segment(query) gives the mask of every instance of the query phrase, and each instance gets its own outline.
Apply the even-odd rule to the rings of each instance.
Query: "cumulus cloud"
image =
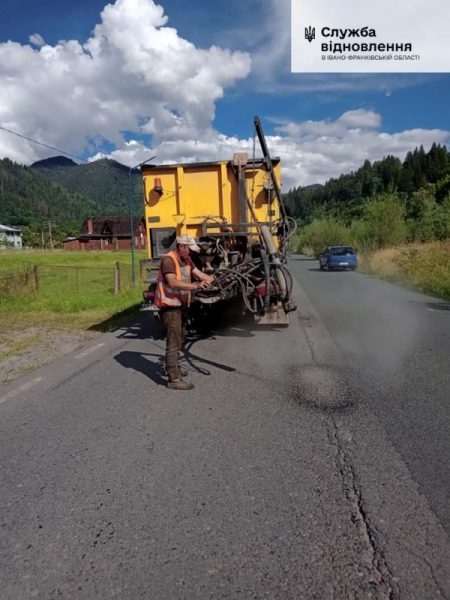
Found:
[[[31,35],[30,34],[29,39],[30,43],[36,46],[40,47],[44,45],[45,45],[45,41],[43,37],[38,33],[35,33]]]
[[[106,141],[114,145],[124,145],[124,132],[151,134],[156,144],[169,140],[197,139],[210,129],[215,113],[215,102],[224,95],[225,89],[248,75],[250,68],[250,55],[238,51],[234,52],[214,46],[208,49],[200,49],[178,35],[176,30],[167,26],[168,19],[163,9],[152,0],[118,0],[103,9],[100,22],[94,29],[91,37],[83,44],[76,40],[61,41],[54,46],[47,45],[39,34],[32,34],[30,41],[39,48],[8,42],[0,44],[0,121],[4,127],[77,154],[89,148],[93,154]],[[7,155],[24,162],[30,162],[42,156],[40,148],[2,133],[0,137],[0,155]]]
[[[367,158],[371,161],[379,160],[388,155],[393,155],[403,159],[407,152],[422,144],[428,150],[434,142],[442,144],[448,143],[450,139],[450,131],[438,129],[414,129],[391,133],[381,131],[381,116],[373,111],[358,109],[344,113],[334,121],[309,121],[298,123],[286,123],[278,126],[277,130],[281,135],[268,138],[274,151],[284,157],[284,180],[288,187],[316,183],[323,183],[328,179],[358,169]]]
[[[450,131],[438,129],[413,129],[395,133],[386,133],[381,130],[381,116],[373,111],[357,109],[344,113],[335,120],[319,121],[290,122],[281,124],[276,128],[276,135],[267,135],[266,139],[272,157],[278,156],[282,159],[283,187],[285,191],[295,186],[323,183],[328,179],[358,169],[367,158],[371,161],[380,160],[389,154],[404,159],[407,152],[422,144],[427,151],[434,142],[442,144],[448,143],[450,139]],[[135,165],[156,154],[155,163],[160,164],[175,162],[201,162],[232,158],[233,153],[241,150],[253,155],[253,138],[242,139],[224,135],[210,128],[201,139],[172,140],[166,139],[150,148],[136,141],[130,142],[125,146],[112,152],[109,156],[120,162],[128,163],[131,154]],[[262,154],[258,147],[256,151],[257,157]]]
[[[334,122],[322,120],[323,121],[315,121],[311,120],[298,123],[289,122],[278,127],[278,131],[294,139],[301,141],[313,140],[325,136],[331,136],[340,137],[348,134],[351,129],[370,129],[379,127],[381,123],[381,119],[380,115],[372,111],[361,109],[348,111],[343,114]]]

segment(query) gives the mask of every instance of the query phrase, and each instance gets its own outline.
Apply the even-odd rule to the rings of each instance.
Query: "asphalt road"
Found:
[[[260,329],[250,319],[225,317],[213,336],[189,338],[186,363],[196,387],[188,393],[165,389],[162,366],[163,345],[158,326],[145,313],[128,326],[101,338],[77,353],[63,358],[0,391],[0,483],[1,505],[0,574],[2,600],[67,598],[174,599],[444,598],[450,597],[448,540],[446,522],[448,440],[446,436],[450,312],[447,305],[355,273],[320,273],[312,262],[293,256],[289,266],[301,284],[294,287],[299,308],[288,329]]]
[[[290,269],[301,284],[342,353],[344,361],[352,369],[354,382],[363,389],[364,397],[382,424],[390,440],[402,456],[431,506],[449,533],[450,447],[449,439],[450,357],[450,304],[361,274],[356,277],[348,271],[320,272],[317,261],[299,256],[290,256]]]

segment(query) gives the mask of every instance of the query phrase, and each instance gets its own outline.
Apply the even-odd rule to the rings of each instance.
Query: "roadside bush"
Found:
[[[295,251],[311,255],[318,256],[324,249],[328,245],[345,245],[350,243],[351,239],[350,229],[340,221],[332,218],[315,219],[312,223],[300,229],[293,243]]]
[[[435,222],[434,224],[435,236],[437,240],[448,240],[450,237],[450,193],[437,208],[435,212]]]
[[[365,204],[364,209],[363,221],[366,229],[365,234],[368,246],[374,249],[384,248],[390,246],[397,245],[405,242],[407,237],[407,226],[405,220],[405,207],[397,195],[393,193],[379,195]]]
[[[408,221],[409,237],[413,242],[430,242],[434,240],[445,240],[450,238],[450,194],[440,203],[436,202],[433,185],[428,188],[419,190],[412,195],[411,203],[414,211]]]
[[[362,251],[372,248],[373,245],[370,238],[370,230],[368,225],[365,221],[360,219],[352,222],[350,226],[350,238],[353,246],[358,249]]]

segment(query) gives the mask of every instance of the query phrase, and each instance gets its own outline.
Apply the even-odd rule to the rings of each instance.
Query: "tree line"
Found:
[[[399,158],[389,156],[373,163],[367,160],[357,171],[334,178],[321,185],[294,188],[284,195],[287,211],[300,222],[299,240],[301,244],[310,246],[317,254],[326,244],[353,243],[362,248],[380,248],[409,241],[423,242],[450,238],[450,155],[445,146],[434,144],[427,153],[422,146],[407,154],[403,163]]]

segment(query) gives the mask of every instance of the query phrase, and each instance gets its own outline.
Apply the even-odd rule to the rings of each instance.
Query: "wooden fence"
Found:
[[[115,267],[92,267],[73,265],[39,265],[29,266],[24,269],[0,272],[0,297],[23,291],[50,291],[54,289],[77,293],[107,293],[120,294],[123,290],[131,288],[131,266],[116,262]]]

